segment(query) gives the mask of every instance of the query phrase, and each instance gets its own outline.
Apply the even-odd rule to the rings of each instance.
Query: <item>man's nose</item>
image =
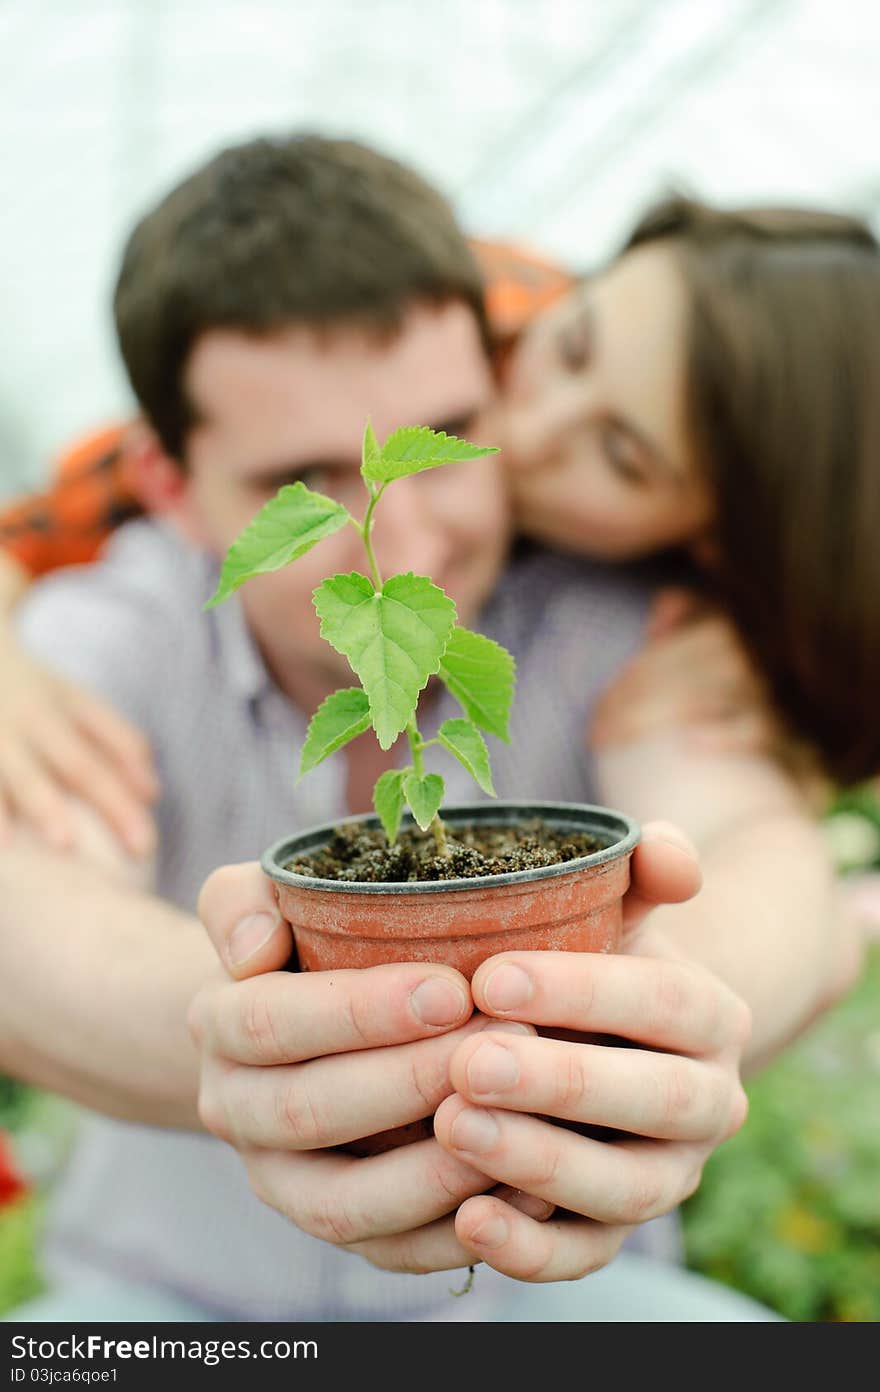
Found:
[[[423,477],[419,475],[390,482],[377,506],[373,531],[373,546],[378,566],[383,578],[410,571],[437,579],[440,584],[451,553],[451,539],[442,519],[430,506],[436,480],[428,487]]]

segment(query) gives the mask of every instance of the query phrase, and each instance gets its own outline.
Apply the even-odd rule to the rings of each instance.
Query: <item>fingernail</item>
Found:
[[[258,912],[247,917],[240,922],[230,936],[227,952],[229,963],[235,967],[243,965],[266,944],[279,926],[278,918],[264,912]]]
[[[518,1211],[537,1221],[545,1221],[554,1211],[554,1205],[536,1196],[519,1191],[515,1191],[505,1198],[506,1202]]]
[[[500,1248],[509,1238],[509,1227],[504,1218],[497,1214],[493,1214],[482,1223],[471,1235],[471,1241],[481,1246],[492,1249]]]
[[[532,981],[522,968],[513,964],[503,964],[495,969],[489,977],[484,990],[487,1003],[492,1009],[504,1011],[515,1009],[527,1003],[532,994]]]
[[[467,1066],[467,1077],[471,1092],[479,1094],[492,1093],[510,1088],[519,1080],[520,1072],[517,1061],[511,1052],[501,1044],[487,1040],[480,1045],[472,1056]]]
[[[534,1027],[523,1022],[489,1019],[482,1027],[482,1033],[493,1032],[531,1036],[536,1034]]]
[[[662,823],[656,823],[650,829],[650,836],[673,846],[687,853],[693,857],[698,859],[698,852],[694,844],[684,831],[672,824]]]
[[[451,1140],[456,1149],[478,1154],[484,1153],[492,1149],[498,1142],[500,1131],[498,1124],[490,1113],[476,1108],[466,1108],[457,1117],[451,1128]]]
[[[451,1024],[459,1020],[466,1010],[466,1000],[463,990],[455,984],[443,978],[429,978],[422,982],[412,993],[410,999],[411,1008],[421,1022],[428,1025],[439,1026]]]

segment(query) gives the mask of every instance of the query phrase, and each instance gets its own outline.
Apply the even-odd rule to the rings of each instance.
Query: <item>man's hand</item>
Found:
[[[429,1116],[450,1092],[449,1061],[458,1041],[494,1023],[475,1015],[467,982],[452,968],[413,963],[337,972],[299,974],[281,971],[293,952],[290,927],[279,917],[272,886],[255,864],[223,868],[208,879],[200,896],[199,913],[230,975],[238,980],[218,979],[202,988],[191,1006],[190,1025],[202,1057],[199,1109],[204,1126],[239,1149],[255,1192],[307,1232],[342,1246],[423,1228],[490,1184],[479,1171],[447,1154],[433,1138],[367,1158],[357,1158],[334,1149],[366,1136]],[[403,1270],[393,1242],[378,1264]]]
[[[77,840],[77,821],[71,806],[71,795],[97,812],[127,852],[143,859],[155,848],[155,831],[149,808],[158,790],[149,747],[145,738],[102,700],[58,677],[26,656],[6,628],[0,630],[0,844],[9,839],[14,824],[23,825],[54,849],[69,850]]]
[[[449,1069],[457,1093],[442,1103],[435,1117],[435,1134],[448,1153],[556,1208],[553,1218],[540,1224],[495,1196],[472,1197],[457,1210],[455,1232],[469,1256],[523,1281],[551,1281],[578,1277],[607,1264],[633,1226],[671,1210],[697,1188],[707,1156],[743,1124],[747,1107],[738,1069],[749,1029],[749,1011],[729,989],[699,965],[679,959],[660,935],[645,928],[632,935],[625,955],[526,953],[495,957],[477,969],[472,985],[475,1002],[484,1013],[534,1024],[537,1036],[484,1035],[458,1045]],[[596,1139],[578,1132],[577,1126],[613,1128],[620,1138]],[[585,1041],[594,1034],[617,1036],[607,1043]],[[552,1118],[576,1124],[572,1130],[552,1124]]]
[[[540,988],[531,1006],[508,1019],[485,998],[484,983],[501,957],[482,965],[474,983],[487,1012],[475,1014],[465,979],[447,967],[409,964],[303,975],[279,971],[293,952],[290,928],[278,915],[272,887],[256,865],[228,867],[209,877],[200,899],[200,914],[230,977],[204,986],[191,1007],[190,1025],[202,1054],[200,1112],[205,1125],[239,1149],[256,1193],[308,1232],[356,1251],[380,1267],[405,1271],[443,1270],[482,1260],[526,1279],[559,1279],[610,1261],[631,1224],[673,1206],[693,1187],[703,1157],[743,1110],[731,1041],[712,1043],[706,1022],[726,1000],[736,1033],[745,1012],[712,977],[684,963],[659,969],[637,957],[637,925],[654,904],[688,899],[700,886],[697,861],[677,832],[647,825],[633,860],[633,884],[624,905],[631,938],[626,955],[608,958],[577,954],[517,954],[517,961],[537,962]],[[523,1057],[523,1088],[539,1089],[528,1104],[518,1086],[506,1095],[504,1123],[538,1128],[538,1146],[570,1140],[608,1157],[586,1199],[531,1173],[527,1187],[497,1170],[526,1171],[541,1157],[532,1135],[507,1137],[482,1163],[451,1145],[451,1126],[472,1096],[466,1070],[479,1037],[488,1032],[516,1050],[537,1046],[539,1053]],[[558,1097],[560,1053],[590,1059],[607,1095],[626,1089],[610,1124],[655,1138],[631,1162],[646,1171],[634,1203],[623,1193],[615,1146],[583,1138],[517,1113],[517,1107],[563,1116]],[[673,1094],[659,1131],[648,1072],[668,1055],[533,1038],[542,1009],[566,1028],[669,1040],[704,1046],[704,1053],[678,1060],[693,1089]],[[366,1158],[355,1158],[332,1148],[439,1109],[437,1137]],[[565,995],[556,1011],[542,1002],[556,972],[571,983],[618,966],[605,1006],[594,1014]],[[597,1219],[540,1224],[562,1200],[598,1206]],[[474,1233],[498,1215],[514,1227],[509,1242],[492,1252]],[[671,1010],[678,1024],[662,1032]]]

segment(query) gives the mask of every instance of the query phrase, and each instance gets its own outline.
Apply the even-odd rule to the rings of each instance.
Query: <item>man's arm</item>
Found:
[[[682,951],[714,972],[747,1002],[753,1012],[752,1038],[744,1060],[747,1071],[762,1066],[855,983],[862,962],[862,945],[854,918],[843,910],[828,850],[816,818],[793,781],[766,756],[696,750],[676,731],[601,751],[597,763],[603,799],[643,820],[661,816],[686,829],[699,849],[704,878],[702,890],[691,902],[657,910],[653,921]]]
[[[4,984],[0,1017],[0,1068],[15,1077],[67,1096],[94,1109],[126,1119],[175,1126],[197,1126],[197,1058],[185,1024],[188,1001],[216,969],[216,957],[198,920],[87,861],[19,844],[0,852],[0,979]]]

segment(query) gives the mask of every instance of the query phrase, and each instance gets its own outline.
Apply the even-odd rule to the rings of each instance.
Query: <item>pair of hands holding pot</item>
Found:
[[[239,1150],[255,1193],[306,1232],[359,1253],[381,1269],[425,1273],[483,1262],[516,1279],[545,1282],[579,1277],[608,1264],[633,1226],[673,1209],[697,1187],[709,1153],[740,1127],[747,1112],[739,1069],[749,1030],[749,1009],[727,986],[703,967],[682,957],[648,918],[651,907],[692,898],[701,884],[697,856],[677,828],[648,823],[632,859],[632,884],[624,902],[625,946],[617,955],[542,952],[502,954],[482,963],[470,984],[450,967],[411,963],[336,972],[295,974],[281,970],[293,952],[290,928],[279,916],[272,888],[257,864],[225,867],[208,878],[198,909],[225,969],[194,998],[188,1022],[201,1056],[199,1111],[204,1126]],[[434,1137],[362,1158],[341,1148],[366,1136],[416,1121],[434,1112]],[[603,1141],[550,1120],[613,1128],[621,1137]],[[620,1043],[590,1043],[583,1036],[617,1036]]]

